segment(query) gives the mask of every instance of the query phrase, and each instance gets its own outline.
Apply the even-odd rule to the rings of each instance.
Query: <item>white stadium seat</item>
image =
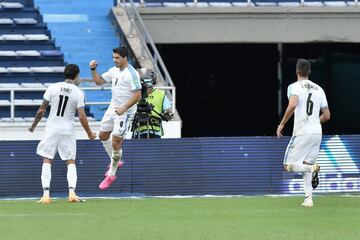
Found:
[[[304,6],[308,6],[312,7],[313,6],[317,6],[321,7],[324,6],[323,2],[318,1],[320,2],[306,2],[305,0],[304,5]]]
[[[13,118],[15,119],[7,118],[0,118],[0,121],[3,122],[23,122],[24,120],[24,118],[18,117]]]
[[[30,71],[32,72],[41,73],[51,73],[55,71],[50,67],[30,67]]]
[[[297,7],[301,5],[300,2],[278,2],[279,7],[280,6],[287,7]]]
[[[10,106],[11,105],[9,100],[0,100],[0,106]]]
[[[232,5],[231,3],[227,2],[209,2],[209,6],[212,7],[231,7]]]
[[[55,72],[62,72],[60,73],[64,72],[65,66],[53,66],[51,67],[54,71]]]
[[[2,7],[2,8],[6,9],[4,8],[13,9],[20,9],[24,7],[24,5],[23,4],[14,2],[15,3],[9,2],[1,2],[0,4]]]
[[[32,100],[34,105],[39,105],[40,107],[41,103],[42,105],[43,99],[34,99]]]
[[[5,24],[13,24],[13,20],[9,18],[0,18],[0,25]]]
[[[205,7],[209,7],[209,4],[206,2],[197,2],[196,4],[193,2],[187,2],[185,3],[187,7],[196,7],[200,8]]]
[[[37,20],[36,20],[32,18],[13,18],[14,22],[17,24],[37,24]]]
[[[27,67],[9,67],[7,68],[8,72],[15,73],[29,73],[31,72],[29,68]]]
[[[181,7],[181,8],[185,7],[185,3],[181,2],[163,2],[163,5],[166,7]]]
[[[347,6],[347,3],[344,1],[324,1],[324,5],[326,6],[341,7]]]
[[[14,105],[26,106],[27,105],[33,105],[33,100],[31,99],[15,99],[14,101]]]
[[[234,7],[247,7],[251,6],[249,7],[253,7],[256,5],[252,2],[251,1],[250,6],[248,2],[234,2],[232,3]]]
[[[8,73],[8,72],[7,68],[3,67],[0,67],[0,73]]]
[[[33,122],[34,121],[34,117],[25,117],[23,120],[26,122]],[[47,120],[45,119],[47,118],[43,117],[40,122],[44,122]]]
[[[0,83],[0,88],[17,88],[22,87],[17,83]]]
[[[15,56],[16,58],[17,55],[15,51],[1,51],[0,49],[0,56],[3,57],[14,57]]]
[[[23,36],[27,39],[26,40],[38,41],[45,40],[49,40],[49,37],[47,35],[43,34],[26,34]]]
[[[35,50],[23,50],[19,51],[16,51],[17,56],[41,56],[40,52]]]
[[[277,2],[256,2],[257,7],[258,6],[267,7],[274,7],[278,6]]]
[[[45,86],[43,84],[39,83],[21,83],[21,86],[25,88],[44,88]]]
[[[3,40],[12,41],[22,41],[26,40],[25,36],[21,34],[3,34],[2,36]]]

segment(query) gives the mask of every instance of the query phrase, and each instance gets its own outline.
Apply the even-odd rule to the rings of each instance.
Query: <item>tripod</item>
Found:
[[[172,117],[172,115],[165,115],[160,113],[155,110],[153,105],[148,103],[144,100],[141,100],[138,104],[137,112],[136,112],[132,125],[132,138],[142,138],[139,136],[144,134],[144,131],[140,132],[140,128],[146,126],[147,134],[147,139],[152,138],[159,138],[159,136],[155,134],[155,130],[153,126],[160,127],[160,128],[162,132],[162,126],[161,124],[162,120],[169,121]],[[160,117],[156,117],[152,115],[151,116],[152,111],[153,112]]]
[[[139,112],[138,111],[135,115],[132,126],[132,131],[133,131],[132,135],[132,139],[136,138],[140,138],[141,133],[140,132],[140,127],[146,125],[147,133],[147,139],[151,138],[150,137],[150,131],[152,131],[152,134],[155,134],[154,128],[152,123],[151,121],[152,117],[147,113]]]

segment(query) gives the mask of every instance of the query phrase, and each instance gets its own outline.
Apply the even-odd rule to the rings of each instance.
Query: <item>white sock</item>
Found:
[[[115,176],[116,174],[116,172],[118,168],[118,163],[120,160],[122,156],[122,149],[118,150],[120,151],[113,151],[111,161],[110,167],[109,176]]]
[[[311,172],[312,165],[308,165],[301,163],[291,163],[293,164],[288,164],[288,171],[293,172],[297,172],[302,173],[307,172]]]
[[[76,186],[77,182],[77,174],[76,165],[74,164],[68,164],[67,169],[67,182],[68,180],[69,193],[74,193],[75,191]]]
[[[42,187],[45,195],[49,196],[49,191],[51,179],[51,164],[49,163],[43,163],[42,168],[42,172],[41,177]]]
[[[112,141],[110,137],[108,140],[104,141],[102,141],[103,147],[104,145],[105,150],[107,153],[110,159],[112,158],[112,150],[113,152],[112,145]]]
[[[310,197],[308,198],[312,199],[312,187],[311,183],[312,179],[312,174],[309,172],[304,172],[303,175],[303,182],[304,188],[305,198]]]

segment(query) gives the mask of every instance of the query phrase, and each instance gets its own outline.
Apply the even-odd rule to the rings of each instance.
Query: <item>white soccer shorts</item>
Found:
[[[291,139],[287,147],[287,149],[285,153],[284,160],[283,164],[285,165],[290,164],[296,162],[305,162],[313,164],[316,163],[320,147],[322,136],[321,134],[303,134],[305,135],[293,136]]]
[[[132,123],[134,118],[134,114],[129,114],[125,112],[125,113],[120,116],[116,114],[114,109],[110,106],[109,106],[102,119],[100,127],[100,131],[105,132],[112,132],[112,135],[119,137],[124,137],[128,134],[127,133],[131,131]]]
[[[75,160],[76,158],[76,136],[74,135],[66,135],[49,133],[45,133],[42,137],[40,142],[37,147],[37,154],[43,157],[45,157],[49,159],[54,159],[55,156],[57,152],[58,152],[61,159],[64,160]]]

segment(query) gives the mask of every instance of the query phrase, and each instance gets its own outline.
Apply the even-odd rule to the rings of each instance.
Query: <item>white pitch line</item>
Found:
[[[50,217],[57,216],[87,216],[90,214],[82,214],[66,213],[62,213],[44,214],[35,214],[29,213],[25,214],[22,213],[18,214],[0,214],[0,217],[45,217],[52,216]]]
[[[137,199],[141,200],[154,198],[169,199],[177,199],[200,198],[255,198],[268,197],[275,198],[292,197],[296,197],[303,196],[303,194],[267,194],[263,195],[182,195],[160,196],[128,196],[110,197],[100,196],[88,197],[84,197],[84,199]],[[31,197],[33,198],[6,198],[0,199],[0,202],[8,202],[28,200],[37,200],[40,198],[35,198]],[[317,197],[326,196],[330,196],[353,197],[360,197],[360,195],[356,194],[357,195],[347,194],[339,195],[333,194],[329,195],[325,194],[318,194],[314,195]],[[55,197],[51,199],[56,199],[60,200],[62,199],[66,199],[66,197]]]

